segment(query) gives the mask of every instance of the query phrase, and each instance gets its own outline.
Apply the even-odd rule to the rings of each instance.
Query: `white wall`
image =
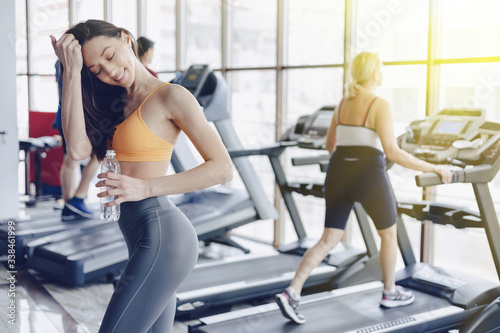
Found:
[[[18,136],[17,123],[16,90],[16,66],[15,43],[15,7],[14,0],[8,0],[1,3],[0,18],[0,43],[1,47],[0,60],[0,132],[6,131],[6,135],[0,135],[0,219],[14,218],[18,216],[19,206],[18,183]]]

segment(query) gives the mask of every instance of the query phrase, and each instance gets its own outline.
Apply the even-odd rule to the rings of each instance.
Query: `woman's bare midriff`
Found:
[[[169,161],[150,162],[132,162],[120,161],[121,173],[128,176],[135,178],[142,179],[150,179],[165,176],[167,172],[169,164]]]

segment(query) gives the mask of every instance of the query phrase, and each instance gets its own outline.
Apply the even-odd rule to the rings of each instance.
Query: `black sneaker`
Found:
[[[299,301],[294,299],[286,289],[284,292],[275,295],[276,299],[276,303],[277,303],[283,315],[287,318],[293,321],[298,324],[303,324],[306,320],[305,316],[299,312]]]
[[[396,290],[393,292],[387,292],[383,291],[382,299],[379,304],[384,307],[390,308],[408,305],[414,302],[415,297],[412,291],[407,290],[400,286],[396,286]]]

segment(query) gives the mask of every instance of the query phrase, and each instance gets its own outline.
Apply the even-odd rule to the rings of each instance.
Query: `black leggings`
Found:
[[[325,227],[329,228],[344,229],[354,202],[360,202],[373,221],[377,229],[381,230],[389,227],[396,223],[397,214],[396,201],[386,171],[386,163],[382,152],[375,148],[358,146],[339,146],[331,157],[325,181],[325,194],[326,204]]]
[[[126,202],[121,204],[121,215],[118,223],[126,241],[129,253],[129,260],[109,303],[99,331],[101,333],[169,333],[172,329],[176,307],[176,290],[192,270],[197,260],[198,254],[198,241],[196,233],[191,223],[179,209],[166,197],[153,197],[136,202]]]

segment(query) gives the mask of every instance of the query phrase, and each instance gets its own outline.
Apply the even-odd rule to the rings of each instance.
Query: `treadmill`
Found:
[[[204,114],[208,120],[213,122],[252,198],[267,201],[265,191],[261,188],[257,175],[246,173],[250,166],[248,156],[267,156],[274,172],[276,179],[299,240],[269,254],[261,255],[249,254],[208,263],[198,264],[177,291],[177,318],[189,318],[198,317],[203,314],[220,312],[221,308],[244,302],[268,299],[288,286],[301,260],[301,256],[312,243],[307,237],[298,209],[291,193],[296,192],[306,195],[313,194],[300,190],[307,187],[288,183],[280,159],[285,149],[299,145],[297,141],[283,141],[267,147],[252,149],[244,149],[232,124],[226,105],[226,90],[225,81],[219,73],[210,72],[207,65],[193,65],[188,70],[184,77],[189,79],[187,83],[180,82],[193,92],[204,109]],[[306,283],[305,292],[315,292],[380,279],[381,275],[378,263],[378,253],[374,238],[366,214],[361,205],[356,205],[355,212],[365,239],[367,250],[361,250],[342,244],[329,256],[327,260],[314,270],[311,277]],[[188,165],[192,157],[187,156],[188,149],[177,150],[174,166],[177,172],[182,171],[182,165]],[[317,190],[314,194],[322,198],[322,191]],[[318,115],[313,113],[312,119]]]
[[[226,235],[228,231],[245,224],[259,220],[275,219],[278,215],[273,205],[267,199],[261,183],[248,157],[232,160],[244,184],[245,189],[239,190],[223,185],[185,194],[172,198],[174,202],[192,222],[200,240],[207,244],[215,242],[235,247],[246,253],[251,252]],[[183,75],[176,79],[177,83],[189,90],[197,99],[203,109],[206,119],[214,124],[227,150],[243,148],[238,136],[232,125],[230,117],[227,111],[227,91],[224,79],[211,72],[208,65],[191,65]],[[200,163],[196,159],[189,144],[189,140],[184,133],[181,133],[174,148],[171,161],[173,169],[178,173],[197,167]]]
[[[30,241],[56,233],[68,230],[81,228],[87,226],[89,227],[102,224],[98,218],[94,219],[88,219],[65,222],[61,221],[61,210],[52,212],[40,214],[32,216],[13,219],[0,222],[0,255],[7,255],[10,247],[13,245],[15,246],[15,257],[17,269],[26,266],[27,260],[24,251],[25,246]],[[15,231],[13,234],[10,232],[13,225]]]
[[[500,297],[498,297],[481,311],[476,317],[474,317],[460,329],[460,333],[481,333],[485,332],[492,333],[496,333],[500,332]]]
[[[478,318],[479,326],[494,313],[498,313],[496,300],[500,295],[500,287],[495,283],[459,272],[455,272],[416,261],[402,218],[403,214],[454,226],[458,228],[467,227],[484,228],[486,233],[497,271],[500,278],[500,228],[488,185],[500,168],[500,124],[484,120],[483,113],[472,110],[444,110],[436,115],[412,125],[418,126],[417,130],[409,131],[403,140],[403,148],[414,153],[418,152],[436,162],[450,161],[467,167],[453,171],[453,183],[471,183],[479,209],[479,214],[453,207],[445,210],[444,205],[428,203],[398,205],[398,243],[406,267],[396,274],[397,283],[413,290],[416,296],[415,302],[407,306],[390,309],[379,307],[383,284],[377,281],[305,296],[301,304],[301,310],[308,320],[304,325],[297,325],[284,318],[275,302],[268,304],[201,318],[189,324],[189,332],[311,332],[411,332],[440,332],[467,327],[467,332],[482,332],[467,325],[471,319]],[[455,138],[465,134],[469,143],[481,137],[481,144],[470,146],[465,150],[452,146],[443,136],[445,130],[456,130]],[[416,177],[417,185],[423,187],[443,184],[435,173],[424,173]],[[461,122],[451,124],[446,122]],[[429,143],[436,145],[429,147]]]

